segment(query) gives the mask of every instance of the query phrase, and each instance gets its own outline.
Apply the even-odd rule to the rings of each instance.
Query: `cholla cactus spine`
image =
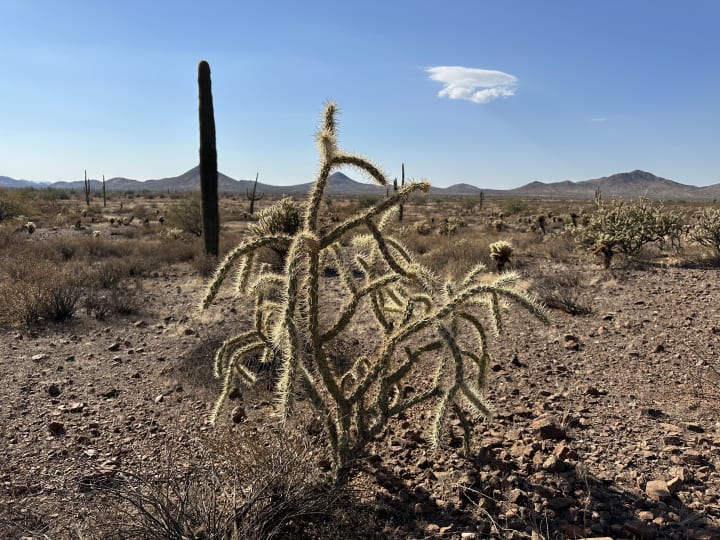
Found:
[[[476,312],[485,310],[496,329],[502,329],[501,299],[513,302],[545,321],[543,310],[529,297],[513,288],[518,275],[505,273],[493,283],[482,280],[482,266],[474,267],[461,282],[442,282],[418,262],[402,243],[388,233],[390,220],[397,215],[398,207],[413,191],[428,191],[427,182],[411,182],[380,202],[324,232],[318,227],[318,213],[329,174],[336,168],[349,165],[362,169],[383,186],[387,182],[380,169],[365,159],[342,151],[337,146],[336,106],[331,103],[326,106],[323,123],[316,136],[321,156],[320,168],[306,206],[302,225],[296,233],[263,236],[246,241],[230,252],[211,280],[202,305],[207,309],[234,265],[240,263],[238,292],[255,297],[255,327],[227,340],[217,354],[215,375],[223,380],[223,390],[211,417],[214,422],[235,383],[252,384],[254,377],[245,363],[253,354],[279,353],[279,375],[275,390],[277,415],[284,417],[293,413],[292,396],[300,390],[322,418],[338,481],[344,480],[353,461],[362,455],[369,441],[387,427],[388,421],[402,412],[421,403],[436,400],[436,412],[429,430],[438,435],[450,410],[460,417],[469,449],[470,423],[467,408],[480,415],[489,412],[481,394],[487,380],[489,358],[485,328]],[[336,338],[351,329],[358,310],[369,310],[374,315],[378,336],[378,348],[373,356],[360,356],[349,370],[341,373],[328,359]],[[321,323],[320,312],[324,298],[320,290],[321,260],[333,260],[347,293],[347,302],[332,321]],[[429,386],[410,397],[403,396],[400,384],[411,372],[427,362],[435,362],[435,377]],[[252,256],[261,248],[281,243],[289,248],[283,272],[273,273]],[[460,331],[467,327],[476,338],[476,350],[461,346]],[[338,241],[349,232],[355,232],[350,251]],[[352,274],[353,264],[363,269],[364,279],[360,283]]]

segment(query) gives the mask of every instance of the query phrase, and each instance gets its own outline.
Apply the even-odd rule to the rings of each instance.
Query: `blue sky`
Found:
[[[584,180],[640,168],[689,185],[720,183],[720,62],[720,2],[713,0],[504,0],[319,2],[310,0],[281,2],[203,1],[1,0],[0,5],[0,175],[36,180],[78,180],[86,169],[92,178],[121,176],[138,179],[174,177],[197,164],[197,62],[204,58],[211,64],[220,170],[236,179],[253,178],[259,170],[261,182],[287,185],[311,180],[318,166],[313,136],[325,100],[332,99],[340,105],[340,145],[372,158],[393,178],[405,161],[408,176],[443,186],[465,182],[488,188],[511,188],[533,181]]]

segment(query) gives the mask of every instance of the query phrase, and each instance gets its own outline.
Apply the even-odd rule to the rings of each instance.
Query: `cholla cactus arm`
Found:
[[[389,252],[385,239],[380,231],[371,220],[367,220],[366,225],[371,232],[384,259],[390,267],[391,269],[404,277],[413,277],[412,271],[402,267]]]
[[[351,273],[340,252],[340,246],[336,243],[328,247],[337,267],[338,272],[344,284],[354,296],[357,292],[357,287],[356,287]]]
[[[356,214],[337,226],[324,237],[321,242],[321,249],[325,248],[329,245],[339,240],[342,235],[351,230],[357,227],[366,221],[380,214],[403,201],[412,193],[416,191],[422,191],[427,192],[429,188],[429,182],[414,182],[408,184],[397,192],[384,199],[374,206]]]
[[[214,376],[218,378],[222,377],[225,369],[227,357],[228,354],[236,349],[237,345],[249,339],[256,337],[256,333],[253,331],[249,331],[226,340],[223,342],[214,355]]]
[[[243,258],[241,262],[235,278],[235,288],[238,294],[245,294],[252,274],[255,255],[255,252],[250,252]]]
[[[326,343],[335,337],[345,328],[352,318],[355,313],[361,299],[366,296],[375,293],[382,288],[399,280],[401,276],[393,275],[386,275],[368,284],[362,289],[354,294],[353,297],[343,310],[341,315],[333,326],[326,332],[322,335],[320,341]]]
[[[201,309],[207,309],[215,298],[232,265],[240,258],[246,254],[253,252],[262,247],[273,244],[289,244],[292,239],[286,236],[269,236],[245,242],[241,244],[230,252],[216,270],[215,273],[211,279],[201,304]]]
[[[384,186],[388,183],[386,177],[379,167],[363,157],[351,154],[344,153],[333,156],[332,165],[337,167],[345,165],[353,166],[367,173],[380,185]]]
[[[457,416],[461,426],[463,430],[463,449],[465,456],[470,456],[471,452],[471,447],[470,443],[471,435],[471,426],[469,421],[463,410],[455,403],[454,403],[452,408]]]
[[[217,400],[210,417],[210,423],[214,424],[221,409],[235,385],[235,382],[239,380],[250,386],[254,384],[256,380],[254,375],[242,364],[241,360],[246,356],[263,348],[265,343],[259,342],[254,342],[234,352],[225,371],[225,375],[221,394]]]

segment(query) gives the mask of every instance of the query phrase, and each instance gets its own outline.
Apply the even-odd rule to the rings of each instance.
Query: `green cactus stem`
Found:
[[[206,255],[217,256],[219,252],[219,228],[218,175],[215,124],[211,85],[210,66],[204,59],[198,64],[199,117],[200,145],[199,151],[200,163],[200,175],[202,206],[203,232]]]

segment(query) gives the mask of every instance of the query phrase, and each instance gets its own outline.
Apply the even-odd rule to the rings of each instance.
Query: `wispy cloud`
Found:
[[[602,123],[606,122],[607,119],[604,117],[592,117],[591,119],[590,117],[590,122],[595,123]]]
[[[467,100],[477,103],[484,104],[500,97],[514,96],[518,81],[517,77],[500,71],[456,66],[438,66],[425,69],[430,75],[431,80],[442,82],[444,86],[438,93],[438,97],[446,97],[450,99],[460,99]]]

